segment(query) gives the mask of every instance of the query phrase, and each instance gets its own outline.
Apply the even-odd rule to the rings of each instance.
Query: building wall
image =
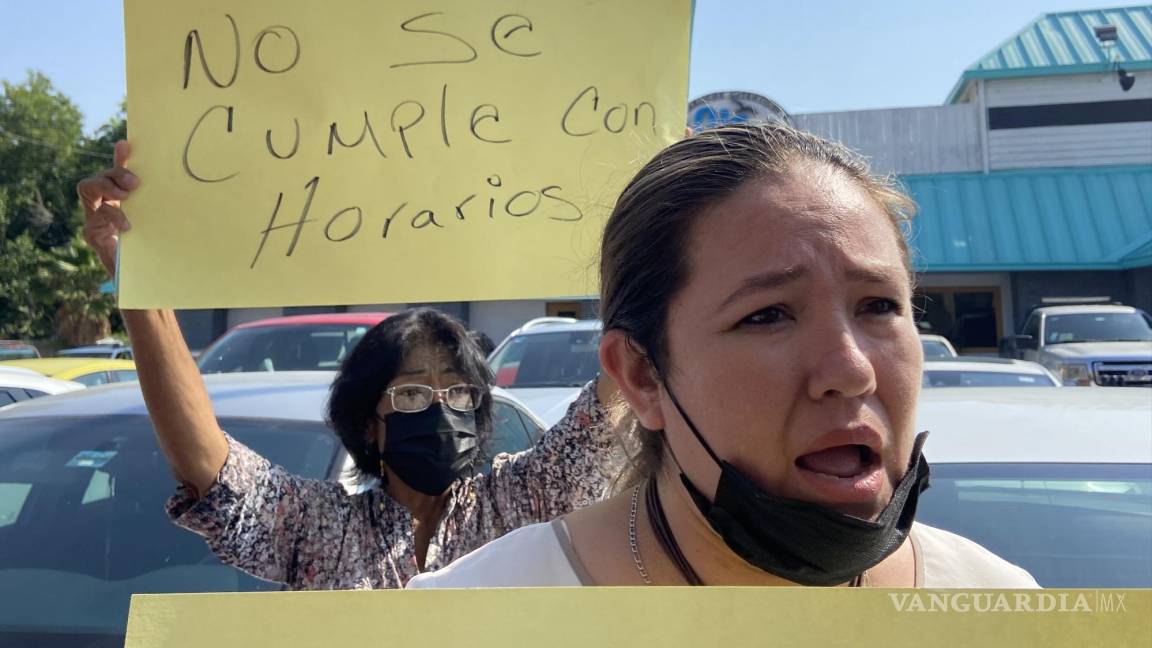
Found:
[[[1120,88],[1115,71],[1101,74],[1057,75],[987,80],[985,88],[986,103],[989,108],[1009,106],[1038,105],[1143,99],[1152,98],[1152,81],[1147,73],[1137,73],[1138,79],[1134,86],[1126,93]]]
[[[978,106],[972,104],[792,115],[795,126],[825,138],[840,142],[870,158],[874,170],[883,173],[918,174],[981,171],[983,166]]]
[[[1124,272],[1128,286],[1128,303],[1152,314],[1152,267],[1143,267]]]
[[[207,346],[227,329],[227,311],[223,309],[190,309],[176,311],[176,316],[187,345],[191,350],[201,350]]]
[[[1148,122],[1021,128],[988,131],[990,167],[995,169],[1090,166],[1132,164],[1152,164],[1152,121]]]
[[[1107,297],[1115,301],[1149,310],[1152,306],[1152,267],[1125,271],[1073,271],[1019,272],[1012,274],[1012,283],[1015,300],[1014,306],[1016,321],[1022,323],[1030,309],[1039,305],[1043,297]]]
[[[485,333],[497,344],[512,331],[531,319],[546,316],[546,302],[542,300],[499,300],[497,301],[474,302],[470,303],[470,327]]]
[[[1127,164],[1152,164],[1152,111],[1148,111],[1145,120],[1116,123],[1097,123],[996,129],[994,119],[987,136],[990,169],[999,169]],[[1136,84],[1125,93],[1119,85],[1115,72],[1085,75],[1058,75],[1012,79],[992,79],[985,82],[986,103],[991,115],[998,109],[1043,106],[1079,107],[1087,118],[1101,114],[1099,108],[1081,105],[1097,102],[1137,102],[1152,99],[1152,81],[1147,74],[1139,74]],[[1145,112],[1142,106],[1137,112]]]
[[[227,326],[229,329],[240,324],[266,318],[278,317],[284,315],[284,309],[279,307],[271,307],[267,308],[253,308],[231,309],[227,310]]]

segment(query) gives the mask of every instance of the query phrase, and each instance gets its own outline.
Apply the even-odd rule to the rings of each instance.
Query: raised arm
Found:
[[[184,340],[173,310],[121,310],[130,337],[142,392],[161,447],[177,479],[201,494],[205,493],[214,483],[228,456],[228,442],[216,422],[211,402],[198,369]],[[115,274],[117,247],[120,232],[130,230],[130,225],[119,205],[139,186],[139,180],[126,167],[130,151],[127,141],[116,144],[114,167],[81,181],[77,188],[86,215],[84,236],[110,274]]]
[[[477,499],[490,517],[494,537],[481,539],[484,543],[521,526],[550,520],[604,498],[623,465],[623,452],[607,422],[605,404],[615,399],[616,387],[603,373],[597,380],[586,385],[563,419],[545,433],[536,446],[515,455],[499,455],[494,461],[491,474],[473,480],[472,486],[479,491]]]

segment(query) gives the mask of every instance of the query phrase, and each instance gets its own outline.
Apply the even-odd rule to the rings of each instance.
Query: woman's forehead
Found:
[[[445,347],[428,343],[424,343],[416,345],[406,352],[399,372],[401,376],[418,374],[431,375],[451,373],[458,373],[459,369],[456,357]]]
[[[900,264],[902,258],[896,231],[883,207],[859,184],[840,172],[792,173],[784,176],[750,182],[733,194],[702,213],[693,229],[689,249],[694,258],[693,270],[750,261],[759,265],[775,261],[787,263],[785,259],[820,244],[841,247],[853,256],[864,255],[874,264]]]

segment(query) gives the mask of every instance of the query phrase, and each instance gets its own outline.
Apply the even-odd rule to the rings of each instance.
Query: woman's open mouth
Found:
[[[804,483],[800,485],[803,490],[811,492],[815,501],[823,502],[835,508],[837,503],[851,504],[876,503],[876,498],[884,488],[883,458],[870,447],[860,444],[847,444],[829,447],[800,456],[794,462]]]

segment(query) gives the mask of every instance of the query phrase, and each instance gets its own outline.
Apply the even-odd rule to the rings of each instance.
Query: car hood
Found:
[[[564,416],[569,405],[576,400],[582,389],[566,387],[558,388],[549,387],[525,388],[511,388],[505,387],[504,390],[520,401],[534,413],[550,428],[560,421]]]
[[[1045,351],[1054,356],[1072,359],[1076,358],[1093,359],[1124,360],[1152,360],[1152,342],[1085,342],[1081,343],[1073,343],[1057,344],[1046,347]]]

